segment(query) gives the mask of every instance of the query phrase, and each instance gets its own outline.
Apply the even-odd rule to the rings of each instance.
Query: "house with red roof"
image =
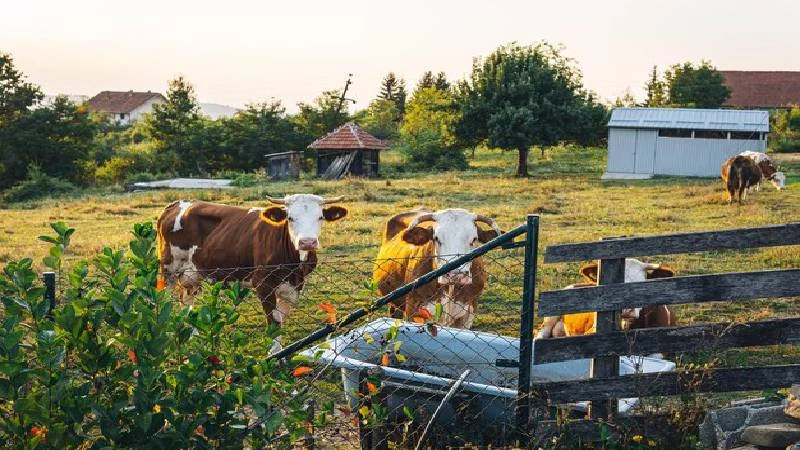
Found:
[[[720,71],[725,79],[725,83],[731,90],[731,97],[723,103],[723,107],[750,109],[782,109],[800,105],[800,72],[794,71]]]
[[[143,115],[152,112],[153,105],[157,103],[166,103],[166,98],[159,93],[148,92],[138,92],[132,91],[103,91],[88,100],[89,110],[108,114],[112,120],[125,124],[141,119]]]

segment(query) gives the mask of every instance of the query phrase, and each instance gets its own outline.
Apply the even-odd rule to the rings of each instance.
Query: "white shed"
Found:
[[[714,177],[719,175],[720,167],[725,160],[745,150],[762,151],[766,150],[766,136],[769,131],[769,111],[660,108],[615,108],[608,125],[608,164],[604,179],[628,179],[649,178],[655,175]]]

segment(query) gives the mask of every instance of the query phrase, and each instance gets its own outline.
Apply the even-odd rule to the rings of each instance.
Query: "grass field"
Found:
[[[225,191],[156,191],[132,193],[92,194],[66,199],[48,200],[0,210],[0,263],[27,256],[39,259],[46,254],[47,246],[35,237],[49,232],[48,223],[61,220],[76,229],[69,259],[79,259],[97,254],[104,246],[121,247],[127,243],[133,223],[155,220],[165,205],[180,198],[200,199],[245,206],[264,206],[264,196],[303,192],[330,196],[345,195],[350,213],[346,219],[323,227],[321,265],[312,277],[308,297],[303,301],[290,334],[296,337],[319,325],[323,315],[314,305],[320,301],[332,302],[343,312],[369,300],[371,294],[360,286],[369,278],[385,220],[394,214],[421,205],[433,209],[459,206],[492,217],[506,230],[523,223],[528,213],[541,214],[541,250],[549,244],[596,240],[604,236],[642,235],[723,229],[800,221],[800,154],[775,155],[787,174],[788,189],[778,193],[768,184],[750,196],[745,206],[729,206],[720,179],[658,178],[640,181],[600,181],[605,165],[605,149],[568,147],[548,150],[543,158],[535,151],[531,157],[531,178],[521,179],[512,177],[517,154],[480,149],[470,161],[472,168],[467,172],[432,174],[403,174],[398,156],[387,152],[383,159],[386,175],[384,179],[329,181],[309,180],[263,184],[258,187]],[[494,284],[484,292],[475,328],[506,334],[517,334],[522,268],[521,251],[490,257]],[[667,264],[684,274],[800,267],[800,250],[796,247],[775,248],[667,256],[650,260]],[[679,308],[679,323],[800,316],[800,304],[791,298],[722,304],[690,305]],[[730,351],[721,356],[727,365],[800,362],[800,351],[792,346],[744,351]],[[540,265],[538,290],[552,290],[579,281],[576,264]],[[254,300],[248,321],[256,328],[262,323],[260,308]]]

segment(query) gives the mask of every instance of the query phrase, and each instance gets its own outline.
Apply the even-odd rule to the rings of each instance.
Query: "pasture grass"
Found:
[[[165,205],[179,199],[206,200],[247,207],[266,205],[265,197],[296,193],[311,193],[328,196],[345,195],[350,213],[345,220],[323,226],[319,267],[310,278],[305,297],[285,328],[289,338],[299,338],[323,324],[324,313],[315,306],[323,301],[335,305],[341,314],[369,304],[376,296],[364,285],[370,278],[386,220],[393,215],[422,205],[431,209],[462,207],[494,218],[505,231],[523,223],[527,214],[541,215],[540,253],[550,244],[597,240],[602,237],[645,235],[725,229],[800,221],[800,157],[795,154],[774,155],[787,174],[787,189],[778,193],[767,183],[741,206],[729,206],[720,179],[658,177],[650,180],[622,181],[600,181],[605,165],[605,149],[568,146],[530,154],[530,178],[514,178],[517,154],[480,148],[470,160],[471,169],[464,172],[402,174],[402,156],[389,150],[382,156],[386,175],[379,179],[348,179],[337,181],[307,179],[291,182],[263,182],[249,189],[89,193],[61,199],[19,204],[0,211],[0,263],[28,256],[40,261],[49,248],[36,237],[49,233],[48,223],[60,220],[77,229],[67,261],[96,256],[104,246],[119,248],[127,244],[133,223],[156,220]],[[513,335],[518,334],[522,271],[522,250],[514,250],[487,256],[490,283],[481,300],[475,329]],[[800,250],[797,246],[673,255],[646,259],[667,264],[682,275],[800,267]],[[798,299],[768,299],[760,301],[688,305],[677,308],[680,324],[730,320],[735,321],[800,316]],[[800,349],[785,346],[752,350],[732,350],[719,353],[721,365],[800,363]],[[543,264],[539,257],[537,292],[556,289],[580,280],[576,264]],[[263,312],[254,298],[246,322],[255,331],[263,327]]]

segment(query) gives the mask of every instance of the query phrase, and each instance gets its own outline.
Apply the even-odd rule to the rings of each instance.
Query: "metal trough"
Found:
[[[438,326],[436,336],[432,335],[424,325],[400,321],[392,318],[380,318],[327,342],[326,348],[313,347],[301,353],[310,358],[317,357],[316,364],[341,368],[344,390],[351,405],[358,405],[357,392],[360,371],[366,370],[380,375],[388,396],[386,400],[389,411],[400,417],[404,406],[413,409],[423,407],[431,411],[437,406],[442,396],[465,369],[471,369],[457,396],[436,418],[441,425],[454,424],[457,417],[468,417],[471,424],[489,427],[514,427],[514,401],[517,395],[518,371],[511,363],[519,359],[519,338]],[[590,359],[580,359],[532,366],[532,383],[588,378],[590,371]],[[637,356],[620,358],[620,374],[674,371],[675,363],[666,360]],[[381,344],[391,327],[397,327],[397,341],[403,341],[399,352],[405,356],[405,362],[394,367],[384,367],[379,364],[385,348]],[[619,410],[623,415],[638,403],[637,398],[619,400]],[[574,405],[578,409],[586,409],[586,403]]]

